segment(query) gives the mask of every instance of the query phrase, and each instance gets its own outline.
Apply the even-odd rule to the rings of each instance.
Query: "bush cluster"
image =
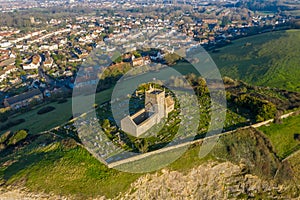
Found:
[[[52,111],[55,110],[55,107],[51,106],[46,106],[48,107],[45,107],[41,109],[36,113],[39,115],[41,115]]]

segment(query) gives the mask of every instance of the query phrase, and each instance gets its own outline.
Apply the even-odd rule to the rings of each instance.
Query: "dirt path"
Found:
[[[187,142],[172,146],[165,148],[160,149],[150,152],[142,154],[132,157],[128,158],[118,161],[110,163],[108,165],[109,168],[113,168],[117,166],[132,162],[157,154],[180,148],[183,147],[198,143],[206,139],[210,139],[214,137],[219,137],[223,135],[229,134],[235,132],[237,129],[230,131],[204,138],[205,139],[200,139]],[[274,120],[275,119],[271,119],[259,123],[248,126],[238,128],[239,130],[244,129],[250,128],[250,127],[254,128],[258,128],[265,125],[272,123]],[[293,111],[293,112],[288,113],[281,116],[280,118],[283,119],[287,118],[297,113],[297,111]]]

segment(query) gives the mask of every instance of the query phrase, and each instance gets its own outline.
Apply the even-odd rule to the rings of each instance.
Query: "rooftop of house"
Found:
[[[40,61],[40,56],[38,55],[34,55],[32,58],[32,63],[34,64],[38,64]]]
[[[5,99],[10,105],[15,104],[15,103],[23,101],[27,99],[33,98],[35,96],[42,94],[40,90],[38,89],[35,89],[31,90],[27,92]]]

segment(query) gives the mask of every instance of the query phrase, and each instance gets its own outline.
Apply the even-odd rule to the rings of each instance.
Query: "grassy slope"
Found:
[[[69,195],[75,195],[80,199],[85,199],[92,196],[103,195],[107,197],[112,197],[116,196],[121,192],[127,191],[131,183],[135,181],[142,174],[134,174],[122,172],[113,169],[109,169],[94,158],[85,150],[70,141],[63,141],[50,135],[42,135],[33,140],[32,139],[30,144],[14,150],[9,150],[5,152],[0,152],[0,181],[10,184],[24,185],[33,191],[43,191],[47,193],[52,192],[56,194]],[[268,141],[253,129],[248,129],[226,136],[222,136],[215,148],[208,157],[201,159],[198,157],[199,151],[199,146],[195,146],[186,151],[180,158],[167,167],[172,170],[178,170],[185,172],[192,168],[197,166],[208,160],[231,161],[235,163],[239,163],[241,159],[246,160],[245,165],[249,167],[250,172],[268,177],[272,177],[278,167],[279,163],[272,150]],[[158,158],[154,155],[150,160]],[[9,161],[15,161],[10,164]],[[143,164],[147,164],[146,160]]]
[[[298,115],[299,116],[295,116],[284,119],[282,124],[272,124],[269,126],[265,126],[258,128],[265,133],[272,143],[279,157],[279,158],[283,159],[285,158],[298,149],[300,149],[300,141],[295,140],[294,138],[294,134],[296,133],[300,133],[300,116]]]
[[[289,170],[293,172],[294,176],[294,177],[291,178],[299,185],[300,183],[300,151],[298,151],[286,160],[285,161],[287,167],[288,165],[288,168],[283,169],[287,171]]]
[[[300,81],[299,79],[300,73],[299,69],[300,61],[299,53],[300,55],[300,30],[290,30],[284,31],[267,33],[244,38],[234,41],[231,45],[221,48],[219,52],[210,54],[211,55],[219,68],[222,74],[233,78],[240,79],[253,84],[274,87],[296,91],[300,91]]]
[[[8,155],[1,155],[0,164],[0,178],[8,184],[24,185],[30,190],[39,192],[43,191],[47,193],[52,192],[56,194],[67,195],[75,195],[82,200],[92,196],[103,195],[110,197],[117,195],[119,192],[127,190],[130,185],[139,175],[124,173],[115,170],[109,169],[103,164],[93,157],[84,149],[76,145],[69,141],[68,143],[54,139],[53,136],[47,135],[42,135],[28,145],[19,150]],[[7,166],[2,164],[8,161],[15,161]],[[48,140],[52,140],[51,144],[44,145]]]

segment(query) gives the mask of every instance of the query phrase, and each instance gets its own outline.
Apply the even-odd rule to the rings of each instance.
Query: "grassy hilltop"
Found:
[[[219,49],[213,53],[211,55],[223,75],[238,79],[243,80],[251,84],[276,87],[293,91],[300,91],[300,73],[299,69],[300,65],[300,30],[290,30],[286,31],[283,31],[267,33],[244,38],[235,41],[230,45]]]

